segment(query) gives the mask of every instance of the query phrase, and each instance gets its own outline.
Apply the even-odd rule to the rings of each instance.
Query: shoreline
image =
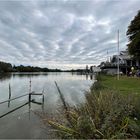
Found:
[[[119,90],[118,85],[119,82],[121,84],[127,82],[127,84],[132,82],[134,81],[129,81],[125,79],[118,81],[115,77],[103,75],[99,75],[97,76],[96,77],[97,81],[91,86],[90,90],[91,91],[86,94],[86,103],[82,104],[80,107],[74,108],[69,108],[68,111],[64,111],[63,117],[67,120],[65,123],[60,123],[57,118],[53,120],[47,120],[47,121],[54,129],[58,131],[58,135],[62,138],[71,138],[78,139],[76,138],[85,139],[116,139],[136,138],[140,138],[140,115],[139,102],[140,96],[137,96],[137,94],[129,94],[131,93],[124,94],[130,90],[131,92],[131,88],[126,90],[125,92],[123,90],[125,89],[125,85],[124,84],[124,89],[121,86],[121,90]],[[111,84],[116,84],[117,86],[112,88],[108,82],[107,81],[112,79]],[[69,119],[66,118],[66,113],[68,117],[69,115]]]

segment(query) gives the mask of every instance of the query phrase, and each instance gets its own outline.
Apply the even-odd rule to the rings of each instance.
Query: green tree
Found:
[[[140,9],[137,14],[131,22],[129,26],[128,25],[127,35],[129,40],[128,49],[129,53],[135,57],[135,58],[139,58],[140,60]]]
[[[9,63],[7,63],[0,61],[0,72],[11,72],[12,70],[12,65]]]

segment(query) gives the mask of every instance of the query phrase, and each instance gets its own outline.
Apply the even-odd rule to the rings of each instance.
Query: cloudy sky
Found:
[[[127,28],[133,18],[137,13],[140,8],[140,0],[28,0],[20,1],[18,0],[14,1],[10,1],[0,0],[0,60],[3,61],[9,62],[16,65],[22,64],[23,65],[42,66],[40,67],[57,68],[65,69],[74,68],[84,68],[86,64],[93,65],[98,65],[101,61],[105,61],[110,55],[116,54],[117,50],[117,30],[120,29],[120,50],[126,50],[127,39],[126,34]]]

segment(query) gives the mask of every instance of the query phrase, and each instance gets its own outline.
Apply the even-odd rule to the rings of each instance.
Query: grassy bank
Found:
[[[121,76],[120,77],[118,81],[116,76],[110,76],[102,75],[98,77],[103,87],[106,88],[116,90],[121,93],[126,94],[130,94],[128,93],[135,94],[139,94],[140,96],[140,78],[133,77]]]
[[[140,102],[139,93],[139,85],[140,79],[137,79],[125,77],[121,77],[119,81],[115,77],[102,75],[98,75],[97,78],[97,82],[93,84],[90,91],[86,95],[86,102],[78,107],[74,108],[67,107],[61,114],[61,118],[51,119],[44,119],[56,130],[58,135],[60,138],[89,139],[109,139],[107,138],[116,139],[124,138],[122,139],[131,138],[140,138],[140,111],[139,107],[140,105],[139,100]],[[65,102],[64,98],[62,102]]]

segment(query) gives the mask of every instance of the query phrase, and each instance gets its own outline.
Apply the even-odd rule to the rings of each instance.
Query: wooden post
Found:
[[[44,111],[44,93],[42,96],[42,111]]]
[[[29,93],[29,104],[31,101],[31,93]]]
[[[29,93],[31,93],[31,87],[32,89],[31,85],[32,83],[31,78],[30,76],[29,87]]]
[[[9,82],[9,98],[8,105],[8,109],[10,107],[10,103],[11,95],[11,87]]]
[[[30,115],[31,103],[31,93],[29,93],[29,99],[28,103],[29,107],[29,121],[30,119]]]
[[[30,121],[31,111],[31,102],[28,102],[29,110],[29,119]]]
[[[11,97],[11,87],[9,82],[9,100]]]
[[[1,118],[17,110],[28,104],[28,102],[24,104],[8,112],[0,116],[0,118]]]
[[[44,94],[42,98],[42,102],[44,105]]]

